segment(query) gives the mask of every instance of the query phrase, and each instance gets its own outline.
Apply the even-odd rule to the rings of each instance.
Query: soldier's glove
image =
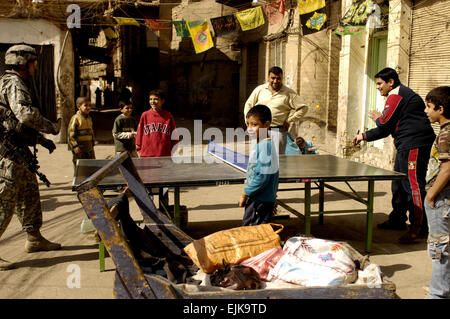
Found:
[[[55,135],[59,134],[61,126],[62,119],[60,118],[58,118],[56,122],[56,123],[53,124],[53,132],[52,130],[51,134]]]
[[[38,143],[47,149],[48,149],[49,153],[51,154],[56,148],[56,146],[52,140],[47,139],[43,137],[41,137]]]

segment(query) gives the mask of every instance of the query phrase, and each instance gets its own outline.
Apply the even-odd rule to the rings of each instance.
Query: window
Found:
[[[279,39],[272,41],[269,46],[269,63],[270,67],[273,66],[278,66],[282,68],[284,71],[285,67],[285,63],[286,45],[286,40],[284,39]]]

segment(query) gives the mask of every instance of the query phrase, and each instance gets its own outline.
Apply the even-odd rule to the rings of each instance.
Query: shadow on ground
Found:
[[[56,265],[56,264],[77,262],[78,261],[89,261],[98,260],[98,252],[89,252],[87,253],[78,254],[63,256],[56,256],[46,258],[42,258],[23,260],[15,263],[17,268],[31,267],[36,268],[45,268]]]

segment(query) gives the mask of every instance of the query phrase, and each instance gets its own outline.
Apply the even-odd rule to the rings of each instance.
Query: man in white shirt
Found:
[[[269,69],[267,82],[255,88],[247,100],[244,107],[244,119],[249,110],[254,106],[260,104],[267,105],[270,109],[272,114],[271,135],[275,143],[279,148],[279,154],[285,154],[287,134],[290,125],[298,121],[304,116],[307,111],[307,106],[295,91],[282,84],[283,70],[279,67],[275,66]]]

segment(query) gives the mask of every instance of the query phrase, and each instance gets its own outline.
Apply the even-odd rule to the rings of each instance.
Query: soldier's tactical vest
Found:
[[[0,123],[3,127],[4,132],[7,132],[11,130],[14,130],[20,142],[24,145],[31,146],[35,146],[37,142],[37,138],[38,134],[35,130],[24,125],[20,123],[10,108],[10,104],[4,92],[4,88],[8,81],[18,81],[22,86],[26,88],[24,81],[17,75],[13,73],[6,73],[0,77]],[[7,150],[5,148],[1,140],[0,141],[0,157],[4,157],[3,156]]]

